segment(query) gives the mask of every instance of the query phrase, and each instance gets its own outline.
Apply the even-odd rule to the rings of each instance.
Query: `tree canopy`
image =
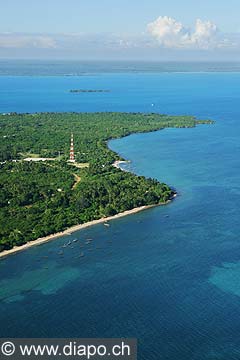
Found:
[[[132,133],[154,131],[169,127],[193,127],[200,123],[207,123],[211,121],[199,121],[190,116],[171,116],[156,114],[124,113],[50,113],[20,114],[12,113],[0,116],[0,233],[0,251],[11,248],[16,245],[21,245],[27,242],[65,229],[73,225],[111,215],[140,206],[163,203],[169,200],[173,194],[173,190],[168,186],[155,180],[136,175],[116,169],[112,165],[114,161],[120,159],[119,155],[110,150],[107,145],[108,140],[128,135]],[[74,132],[74,143],[77,163],[89,163],[88,167],[75,167],[67,162],[69,155],[70,132]],[[56,161],[36,162],[25,162],[24,157],[53,157]],[[76,175],[80,180],[76,186]]]

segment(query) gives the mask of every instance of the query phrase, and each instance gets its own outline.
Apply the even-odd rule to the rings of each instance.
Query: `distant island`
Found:
[[[147,114],[137,113],[112,113],[44,113],[22,114],[10,113],[0,115],[0,231],[0,251],[9,250],[17,246],[23,245],[30,241],[45,237],[51,238],[51,234],[58,233],[78,224],[93,223],[97,220],[140,209],[153,205],[166,204],[174,197],[175,191],[167,185],[156,180],[135,175],[129,172],[123,172],[113,164],[123,160],[119,155],[108,148],[108,140],[123,137],[133,133],[148,132],[172,127],[179,128],[184,128],[194,127],[198,124],[208,124],[213,122],[206,120],[198,120],[190,116],[171,116],[152,113]],[[68,163],[71,131],[74,135],[75,163]],[[42,161],[30,161],[33,159]]]
[[[97,93],[110,92],[110,90],[98,89],[72,89],[68,91],[71,93]]]

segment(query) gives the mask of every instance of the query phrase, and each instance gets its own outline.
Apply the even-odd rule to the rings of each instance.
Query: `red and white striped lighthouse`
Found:
[[[71,162],[75,162],[74,149],[74,145],[73,134],[71,134],[71,138],[70,149],[70,156],[69,161]]]

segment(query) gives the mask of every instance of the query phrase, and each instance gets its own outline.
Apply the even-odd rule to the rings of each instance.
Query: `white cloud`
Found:
[[[37,48],[44,49],[55,48],[56,46],[56,42],[53,38],[48,35],[31,35],[27,34],[7,33],[3,33],[1,34],[0,35],[0,48]]]
[[[120,34],[114,33],[33,33],[0,33],[0,56],[8,56],[5,54],[39,54],[43,56],[47,54],[54,56],[92,58],[101,58],[107,56],[115,58],[123,58],[127,57],[132,58],[175,58],[175,55],[185,58],[186,54],[206,58],[211,54],[219,54],[218,56],[225,56],[224,54],[240,53],[240,34],[224,34],[219,31],[214,23],[197,19],[193,28],[189,29],[180,22],[173,18],[165,16],[158,18],[149,24],[146,31],[142,33],[124,33]],[[182,48],[185,51],[177,51]]]
[[[209,21],[204,22],[200,19],[196,19],[196,25],[195,30],[191,35],[191,37],[192,43],[197,45],[201,48],[207,48],[218,44],[218,31],[217,26],[213,23]]]
[[[173,18],[165,16],[161,16],[147,26],[148,32],[163,46],[167,48],[189,48],[208,49],[213,47],[217,47],[219,42],[219,33],[216,25],[209,21],[203,21],[197,18],[194,29],[189,29],[179,22]]]

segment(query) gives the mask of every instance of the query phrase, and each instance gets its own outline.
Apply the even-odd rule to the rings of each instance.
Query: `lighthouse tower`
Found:
[[[71,134],[71,138],[70,149],[70,156],[69,161],[74,163],[75,162],[74,149],[74,145],[73,134]]]

